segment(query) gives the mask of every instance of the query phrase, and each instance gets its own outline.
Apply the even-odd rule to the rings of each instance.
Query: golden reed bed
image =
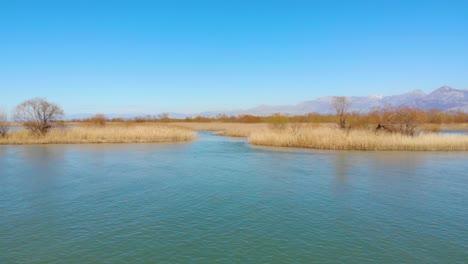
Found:
[[[377,133],[371,130],[352,130],[348,133],[339,129],[333,124],[288,124],[287,129],[271,129],[268,124],[215,123],[177,123],[178,126],[186,127],[196,130],[220,131],[220,135],[228,136],[247,137],[250,144],[263,146],[286,147],[294,147],[320,149],[343,150],[400,150],[423,151],[468,151],[468,135],[442,135],[434,133],[425,133],[414,137],[381,132]]]
[[[421,151],[468,151],[468,135],[443,135],[431,133],[423,134],[414,137],[397,134],[393,134],[368,130],[352,130],[348,133],[340,129],[327,127],[311,128],[301,128],[296,131],[288,130],[277,131],[271,130],[266,131],[252,132],[249,138],[249,142],[254,145],[282,147],[295,147],[319,149],[344,150],[398,150]]]
[[[247,137],[250,144],[256,145],[280,147],[293,147],[340,150],[403,150],[426,151],[468,151],[468,135],[443,135],[432,133],[428,133],[413,137],[398,134],[382,133],[377,133],[371,130],[352,130],[348,133],[329,124],[308,124],[288,124],[287,129],[271,129],[268,124],[214,123],[182,123],[160,124],[149,123],[139,124],[115,124],[98,127],[90,125],[61,129],[54,129],[44,136],[38,137],[24,130],[10,132],[8,138],[0,138],[0,145],[11,144],[68,144],[91,143],[138,143],[190,141],[196,138],[195,130],[219,131],[219,135],[242,137]]]
[[[192,140],[196,138],[196,134],[189,129],[177,127],[161,125],[143,126],[136,125],[134,126],[113,126],[97,127],[89,126],[58,129],[54,129],[44,136],[36,136],[25,130],[15,131],[10,132],[7,138],[0,138],[0,145],[13,144],[73,144],[96,143],[143,143],[166,142],[176,142]]]

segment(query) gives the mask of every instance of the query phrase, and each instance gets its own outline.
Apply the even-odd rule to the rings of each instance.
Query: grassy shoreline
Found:
[[[290,124],[284,129],[272,129],[267,123],[255,123],[251,124],[239,123],[207,123],[175,122],[167,124],[155,123],[109,123],[101,127],[83,123],[76,123],[71,127],[60,129],[54,129],[44,136],[37,137],[25,130],[11,131],[7,138],[0,138],[0,145],[51,144],[129,143],[183,142],[193,140],[197,137],[195,131],[218,131],[217,135],[247,138],[250,144],[262,146],[341,150],[378,150],[441,151],[468,151],[468,135],[442,135],[435,133],[424,133],[414,137],[381,132],[377,133],[371,130],[357,129],[347,132],[337,128],[332,124]]]
[[[217,134],[224,136],[245,137],[250,144],[259,146],[282,147],[304,148],[328,150],[357,150],[380,151],[391,151],[395,150],[408,151],[468,151],[468,135],[443,135],[435,133],[423,133],[420,135],[412,137],[394,133],[394,134],[362,129],[351,130],[349,133],[337,128],[332,124],[301,124],[291,125],[286,129],[272,129],[266,124],[213,123],[178,123],[177,125],[197,130],[212,131],[221,131]],[[463,126],[457,126],[458,129]]]
[[[348,133],[342,130],[322,127],[324,128],[302,128],[295,132],[287,131],[275,131],[253,132],[248,139],[250,144],[262,146],[285,147],[293,147],[319,149],[338,150],[356,150],[379,151],[468,151],[468,136],[464,135],[442,135],[431,133],[419,135],[414,137],[397,134],[392,134],[367,130],[355,130]]]
[[[195,139],[196,135],[192,130],[183,128],[163,125],[158,125],[146,126],[136,125],[127,127],[117,126],[94,127],[90,126],[76,127],[52,130],[44,136],[36,136],[25,130],[13,131],[9,133],[8,137],[4,138],[0,138],[0,145],[17,145],[40,144],[81,144],[114,143],[137,143],[180,142],[189,141]]]

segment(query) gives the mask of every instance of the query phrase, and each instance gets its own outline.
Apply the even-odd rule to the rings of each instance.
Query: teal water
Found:
[[[344,152],[250,147],[244,140],[214,136],[202,132],[196,142],[184,144],[63,145],[37,146],[0,146],[0,263],[464,263],[468,262],[468,152]]]

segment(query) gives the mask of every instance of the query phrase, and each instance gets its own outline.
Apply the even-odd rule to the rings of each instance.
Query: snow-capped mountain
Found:
[[[414,90],[404,94],[388,96],[357,96],[349,97],[352,103],[351,111],[368,111],[374,107],[390,105],[395,106],[406,106],[424,109],[438,109],[444,111],[463,111],[468,112],[468,90],[460,90],[452,88],[448,86],[443,86],[428,94],[420,90]],[[324,114],[329,113],[333,113],[332,102],[333,96],[317,98],[316,100],[305,101],[296,105],[270,106],[264,105],[245,110],[224,112],[205,112],[200,115],[207,116],[214,116],[218,114],[239,115],[245,114],[258,115],[268,115],[278,113],[297,115],[314,112]]]

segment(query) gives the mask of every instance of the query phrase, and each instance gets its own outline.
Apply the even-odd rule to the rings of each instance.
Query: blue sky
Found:
[[[455,88],[468,89],[468,1],[400,1],[396,0],[366,1],[252,1],[203,1],[117,1],[36,1],[6,0],[0,2],[0,106],[9,109],[21,101],[34,97],[45,97],[62,105],[67,113],[143,113],[175,112],[192,113],[208,110],[242,109],[264,104],[292,104],[329,95],[347,95],[396,94],[415,89],[430,91],[446,84]]]

